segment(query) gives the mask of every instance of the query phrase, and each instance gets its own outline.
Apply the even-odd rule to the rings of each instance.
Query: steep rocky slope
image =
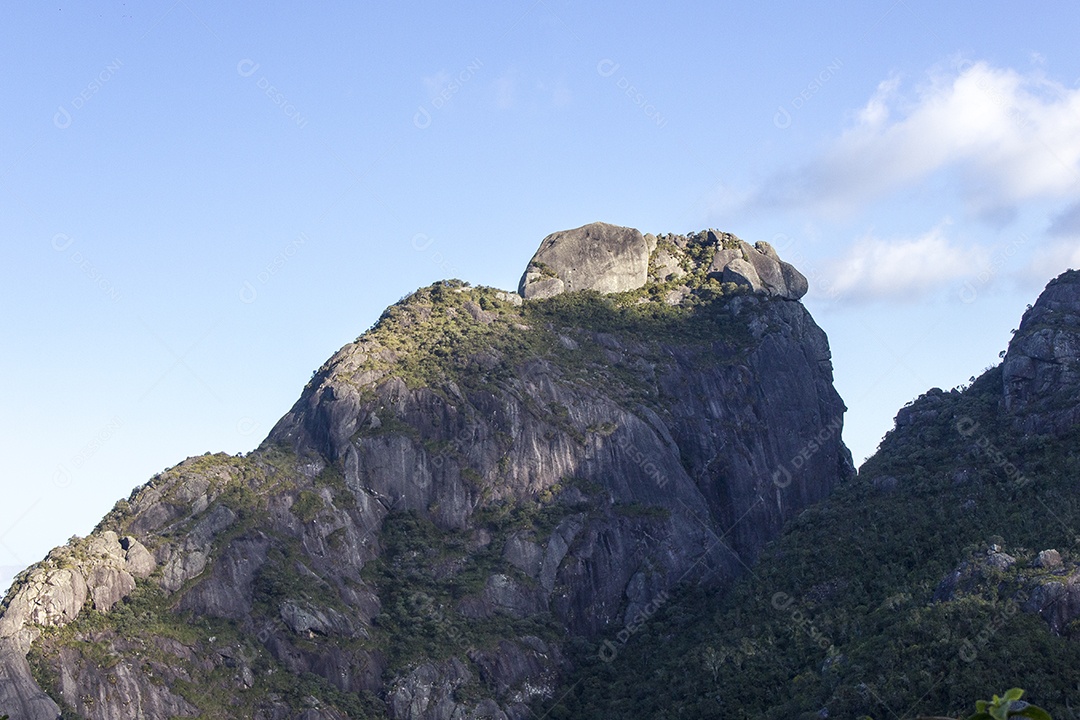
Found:
[[[657,237],[595,224],[559,235],[564,251],[528,266],[519,295],[452,281],[422,289],[387,310],[377,325],[324,363],[261,447],[245,457],[210,455],[189,459],[137,489],[87,538],[76,540],[20,575],[4,602],[0,624],[0,710],[17,719],[65,718],[525,718],[530,704],[550,700],[575,666],[574,649],[593,642],[610,658],[682,587],[720,593],[746,570],[787,521],[854,473],[840,436],[844,406],[833,388],[828,341],[799,302],[806,280],[768,248],[715,232]],[[535,296],[526,291],[538,270],[565,285]],[[634,260],[619,260],[621,244],[633,240]]]
[[[767,547],[758,564],[723,598],[689,589],[677,595],[640,630],[616,662],[604,662],[595,646],[574,657],[580,670],[567,681],[569,693],[544,709],[555,720],[601,717],[802,719],[876,717],[967,716],[974,701],[1013,686],[1027,689],[1026,699],[1050,710],[1055,720],[1069,720],[1080,715],[1080,359],[1080,272],[1069,271],[1052,281],[1024,317],[999,366],[988,369],[965,389],[932,389],[899,411],[895,426],[853,481],[842,485],[827,500],[801,512],[779,539]]]

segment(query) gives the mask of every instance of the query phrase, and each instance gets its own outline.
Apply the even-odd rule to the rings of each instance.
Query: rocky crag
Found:
[[[397,720],[529,717],[529,706],[551,698],[574,665],[569,658],[582,641],[596,644],[610,656],[682,586],[720,592],[745,571],[790,518],[854,475],[849,455],[840,438],[844,405],[833,388],[828,340],[799,302],[807,281],[763,242],[752,246],[726,233],[646,236],[633,229],[596,224],[546,237],[522,278],[519,294],[448,281],[422,289],[387,310],[376,326],[327,360],[261,446],[247,456],[208,455],[189,459],[139,487],[86,538],[74,540],[19,576],[0,609],[0,710],[16,720],[136,718],[301,718],[388,717]]]
[[[1032,433],[1061,433],[1080,423],[1080,294],[1080,273],[1068,272],[1053,280],[1025,314],[1011,342],[1002,366],[1005,409],[1014,417],[1016,430]]]
[[[810,719],[872,717],[966,717],[974,700],[1016,686],[1058,720],[1078,717],[1080,674],[1080,400],[1080,272],[1068,271],[1051,281],[1023,318],[999,364],[954,390],[931,389],[901,409],[876,453],[861,466],[857,477],[799,515],[759,559],[758,564],[723,596],[686,592],[652,617],[615,663],[591,662],[568,679],[569,693],[543,709],[553,720],[583,720],[596,717]]]

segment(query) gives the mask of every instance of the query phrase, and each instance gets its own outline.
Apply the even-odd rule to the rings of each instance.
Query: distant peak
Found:
[[[1027,310],[1010,343],[1003,365],[1003,378],[1006,408],[1017,416],[1017,421],[1024,431],[1042,433],[1068,429],[1080,420],[1080,407],[1072,401],[1080,390],[1080,271],[1069,270],[1049,282],[1033,306]]]
[[[756,292],[794,300],[801,298],[809,288],[806,278],[790,264],[783,261],[768,243],[760,242],[752,245],[729,233],[707,230],[689,235],[643,235],[638,229],[597,222],[573,229],[553,233],[544,238],[528,265],[519,284],[519,292],[524,299],[542,299],[573,291],[590,290],[602,293],[631,292],[652,283],[669,285],[668,302],[677,303],[696,286],[710,280],[742,286]]]

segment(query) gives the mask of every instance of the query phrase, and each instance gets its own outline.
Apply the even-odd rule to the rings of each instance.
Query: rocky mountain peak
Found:
[[[551,698],[571,668],[568,651],[584,640],[620,653],[627,632],[681,588],[727,589],[798,514],[855,474],[841,436],[845,406],[834,388],[828,339],[800,303],[783,300],[805,292],[805,281],[763,242],[754,247],[725,232],[652,236],[627,228],[596,224],[548,237],[529,267],[521,295],[453,280],[432,284],[389,306],[376,325],[326,361],[260,447],[244,456],[208,455],[190,459],[153,478],[119,503],[88,538],[76,539],[18,577],[0,610],[0,710],[17,720],[195,717],[326,720],[361,717],[419,720],[532,717],[529,704]]]
[[[1028,432],[1043,433],[1066,429],[1080,421],[1080,408],[1074,400],[1080,395],[1080,271],[1069,270],[1050,282],[1033,306],[1028,309],[1010,343],[1002,368],[1006,410],[1014,415],[1017,426]]]
[[[556,232],[544,238],[521,278],[518,291],[524,299],[542,299],[573,291],[590,290],[606,294],[639,290],[650,284],[667,285],[669,304],[677,304],[694,288],[709,280],[746,287],[753,291],[789,299],[800,299],[808,289],[806,278],[790,264],[781,260],[774,248],[764,241],[752,245],[729,233],[708,230],[686,236],[643,234],[637,229],[596,222],[575,229]]]

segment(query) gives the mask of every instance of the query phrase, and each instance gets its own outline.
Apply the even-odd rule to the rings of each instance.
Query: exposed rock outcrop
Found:
[[[76,619],[87,606],[99,612],[106,612],[135,589],[135,578],[145,578],[153,571],[155,563],[144,546],[133,537],[118,538],[115,532],[105,531],[72,545],[54,550],[44,561],[20,575],[5,602],[0,620],[0,670],[7,680],[0,683],[0,707],[9,712],[14,720],[22,716],[29,718],[56,718],[60,711],[54,701],[43,693],[31,676],[25,655],[44,630],[65,626]]]
[[[845,407],[834,389],[828,340],[796,299],[806,288],[766,245],[750,246],[731,235],[654,236],[598,223],[546,238],[522,281],[522,295],[531,300],[578,289],[614,293],[645,287],[646,295],[612,302],[585,294],[566,317],[502,291],[440,282],[389,308],[375,329],[338,351],[316,374],[261,447],[246,457],[208,456],[191,459],[155,478],[121,502],[89,539],[77,540],[19,578],[0,618],[0,657],[10,682],[0,683],[0,706],[16,720],[54,720],[60,702],[90,720],[127,716],[159,718],[200,714],[211,701],[259,718],[336,718],[347,712],[406,720],[528,716],[528,702],[551,696],[567,669],[563,642],[614,637],[682,582],[723,590],[748,566],[788,520],[854,473],[840,434]]]
[[[650,256],[652,249],[639,230],[597,222],[575,229],[553,233],[544,238],[529,264],[519,284],[519,292],[525,299],[550,297],[565,292],[580,290],[593,290],[603,293],[623,292],[639,288],[646,284]]]
[[[526,299],[543,299],[571,291],[590,290],[606,294],[632,291],[644,287],[650,280],[662,283],[677,281],[696,272],[719,281],[745,287],[752,291],[789,299],[800,299],[808,290],[807,280],[797,269],[780,259],[775,250],[765,241],[750,245],[731,234],[710,230],[690,236],[641,234],[639,230],[602,223],[594,223],[575,229],[554,233],[545,237],[519,282],[519,294]],[[673,287],[668,296],[677,304],[688,295]]]
[[[1061,432],[1080,422],[1080,404],[1075,401],[1080,395],[1080,271],[1070,270],[1049,283],[1034,305],[1026,312],[1010,344],[1003,363],[1005,408],[1014,416],[1016,427],[1024,432],[1041,433]]]
[[[1069,625],[1080,617],[1080,568],[1076,568],[1070,573],[1062,573],[1055,577],[1043,578],[1033,583],[1024,607],[1024,611],[1037,613],[1046,621],[1052,632],[1059,634],[1065,632]]]

